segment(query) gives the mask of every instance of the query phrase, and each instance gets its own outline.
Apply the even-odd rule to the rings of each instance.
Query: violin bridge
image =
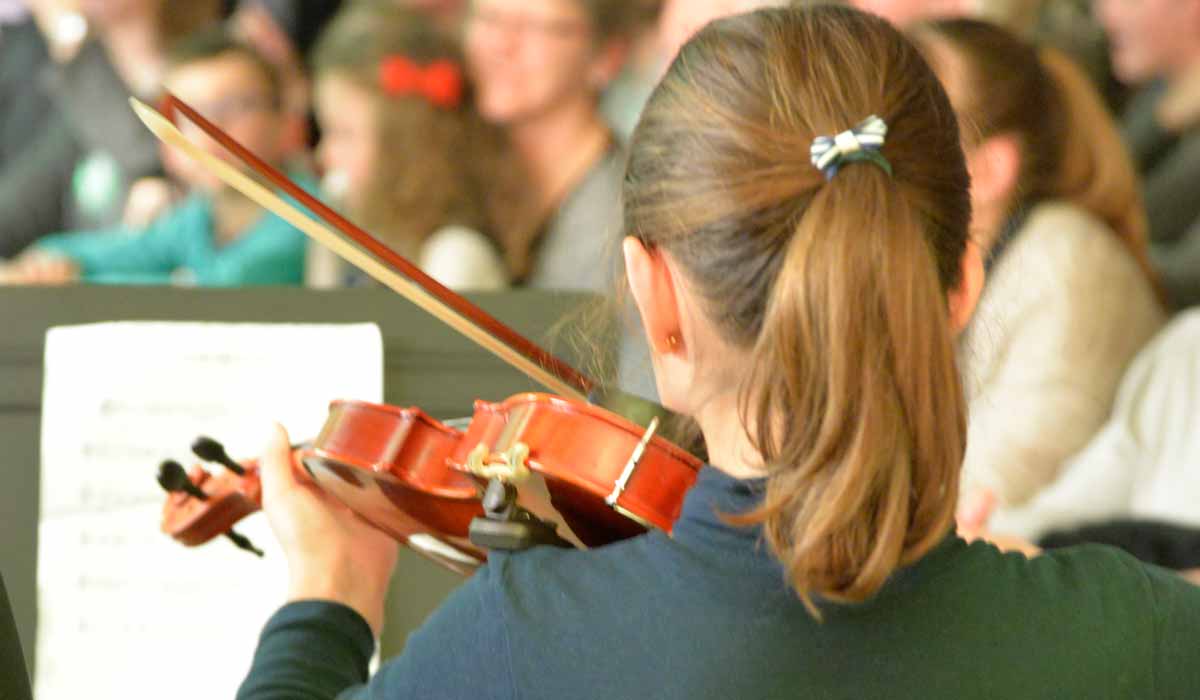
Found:
[[[654,416],[641,439],[632,452],[625,465],[622,472],[614,484],[613,490],[605,499],[605,503],[622,514],[644,524],[643,520],[634,516],[626,510],[618,505],[618,500],[627,487],[629,481],[659,425],[659,418]]]

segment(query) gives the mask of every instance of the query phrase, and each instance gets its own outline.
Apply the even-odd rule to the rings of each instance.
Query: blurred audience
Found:
[[[0,5],[0,169],[7,167],[36,137],[51,106],[50,99],[39,78],[50,60],[47,45],[32,16],[20,1],[4,0]]]
[[[1004,29],[978,20],[958,19],[922,24],[912,33],[943,81],[961,120],[972,182],[973,234],[989,273],[975,316],[962,337],[961,365],[970,402],[969,441],[964,465],[963,494],[985,487],[993,491],[1003,506],[1019,506],[1055,479],[1064,461],[1086,444],[1108,416],[1120,378],[1131,359],[1164,322],[1145,254],[1145,223],[1132,167],[1122,149],[1119,134],[1093,89],[1076,66],[1056,51],[1038,51]]]
[[[131,94],[151,101],[157,96],[165,61],[165,48],[173,39],[215,19],[216,7],[212,3],[187,0],[80,0],[79,10],[86,21],[87,37],[46,79],[54,107],[44,116],[36,138],[13,160],[4,162],[0,180],[0,209],[6,212],[0,232],[0,257],[9,257],[43,235],[56,230],[110,226],[123,221],[130,189],[142,178],[162,175],[156,141],[132,113],[126,101]],[[196,10],[209,8],[208,14]]]
[[[331,24],[314,51],[317,113],[323,133],[317,157],[325,173],[325,190],[339,199],[351,219],[418,264],[423,271],[451,288],[482,290],[506,287],[510,276],[503,243],[520,238],[530,223],[519,216],[528,186],[501,129],[484,122],[473,107],[459,47],[421,14],[399,9],[389,2],[361,2],[348,8]],[[330,280],[327,263],[314,264],[309,281],[323,287],[349,272],[338,265]],[[328,256],[320,248],[314,248],[314,262]]]
[[[528,241],[513,241],[508,252],[517,282],[545,288],[595,290],[608,288],[613,278],[616,246],[620,236],[619,184],[623,176],[624,154],[599,110],[600,94],[621,70],[628,48],[630,30],[637,24],[637,5],[624,0],[474,0],[465,23],[465,45],[468,63],[476,85],[476,105],[483,118],[505,129],[531,179],[531,195],[539,224],[529,229]]]
[[[309,55],[321,32],[342,5],[342,0],[323,0],[317,3],[306,0],[241,0],[230,20],[235,36],[252,46],[274,66],[281,79],[286,136],[285,149],[288,159],[297,157],[315,142],[316,135],[311,127],[311,101],[308,64]]]
[[[1036,540],[1052,530],[1064,530],[1119,519],[1138,519],[1200,527],[1200,510],[1196,507],[1200,486],[1200,432],[1195,429],[1196,418],[1200,413],[1200,310],[1179,314],[1139,355],[1123,378],[1111,416],[1090,443],[1064,465],[1060,479],[1023,507],[997,513],[990,524],[993,530]]]
[[[302,282],[306,237],[189,160],[181,165],[181,175],[194,191],[143,230],[119,229],[70,233],[44,237],[0,271],[0,280],[18,284],[55,284],[77,280],[120,283],[178,283],[221,286],[249,284],[297,284]],[[279,83],[272,67],[250,48],[234,42],[223,32],[216,29],[189,37],[173,49],[165,86],[264,160],[277,165],[282,155],[282,139]],[[189,123],[182,123],[182,130],[217,156],[228,158],[221,147]]]
[[[1195,196],[1196,183],[1200,181],[1200,0],[1096,0],[1097,12],[1110,37],[1114,72],[1125,83],[1145,86],[1129,103],[1124,114],[1123,134],[1144,179],[1144,194],[1149,220],[1151,258],[1158,269],[1173,306],[1182,307],[1200,302],[1200,197]]]
[[[419,11],[430,19],[435,27],[449,37],[455,38],[459,35],[469,0],[392,0],[392,2],[408,9]]]

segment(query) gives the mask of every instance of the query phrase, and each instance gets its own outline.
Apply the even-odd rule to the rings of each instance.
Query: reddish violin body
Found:
[[[446,567],[466,575],[486,559],[486,553],[467,539],[471,521],[484,515],[479,495],[487,479],[498,476],[517,484],[521,506],[559,527],[561,535],[576,546],[596,546],[633,536],[653,527],[669,532],[700,467],[699,460],[675,445],[633,423],[600,408],[544,394],[525,393],[498,403],[476,401],[475,413],[465,433],[448,427],[416,409],[349,401],[333,401],[326,424],[315,441],[294,453],[314,482],[372,524]],[[250,462],[243,477],[229,472],[213,475],[197,467],[188,475],[209,497],[204,502],[185,494],[172,494],[164,506],[163,530],[186,545],[199,545],[224,533],[237,521],[262,507],[257,465]]]
[[[553,507],[584,546],[597,546],[639,534],[652,527],[670,532],[681,508],[684,495],[693,484],[701,464],[697,458],[659,436],[648,434],[648,430],[604,409],[546,394],[524,393],[497,403],[476,401],[474,417],[451,460],[455,468],[473,474],[471,454],[486,451],[485,461],[506,455],[520,445],[528,448],[526,463],[531,472],[543,478]],[[544,517],[548,516],[534,503],[530,509]]]
[[[477,484],[468,475],[451,469],[448,458],[460,444],[464,434],[433,419],[418,409],[337,400],[330,405],[328,421],[311,447],[300,451],[300,460],[315,482],[373,525],[449,568],[466,574],[485,559],[485,554],[467,540],[470,520],[483,515]]]

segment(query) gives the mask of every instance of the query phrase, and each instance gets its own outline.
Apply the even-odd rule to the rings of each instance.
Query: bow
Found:
[[[461,103],[464,89],[462,72],[456,64],[447,60],[437,60],[423,67],[405,56],[394,55],[384,59],[380,65],[380,84],[386,93],[396,96],[418,95],[423,97],[435,106],[445,109],[456,109]]]
[[[888,128],[885,122],[878,116],[872,115],[852,129],[844,131],[832,137],[819,136],[814,140],[810,150],[812,164],[824,173],[827,181],[832,179],[843,164],[853,162],[871,162],[879,166],[890,176],[892,172],[892,167],[880,151],[885,142]]]

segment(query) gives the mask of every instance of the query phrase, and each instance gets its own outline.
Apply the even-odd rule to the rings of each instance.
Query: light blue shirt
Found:
[[[211,198],[202,194],[193,194],[141,230],[121,229],[56,234],[39,240],[36,249],[69,257],[79,266],[81,279],[87,282],[118,284],[158,284],[184,282],[200,286],[297,285],[303,283],[306,245],[305,235],[275,215],[265,211],[261,217],[236,239],[223,244],[218,243],[214,229]],[[311,179],[302,177],[295,180],[307,189],[313,189]]]

